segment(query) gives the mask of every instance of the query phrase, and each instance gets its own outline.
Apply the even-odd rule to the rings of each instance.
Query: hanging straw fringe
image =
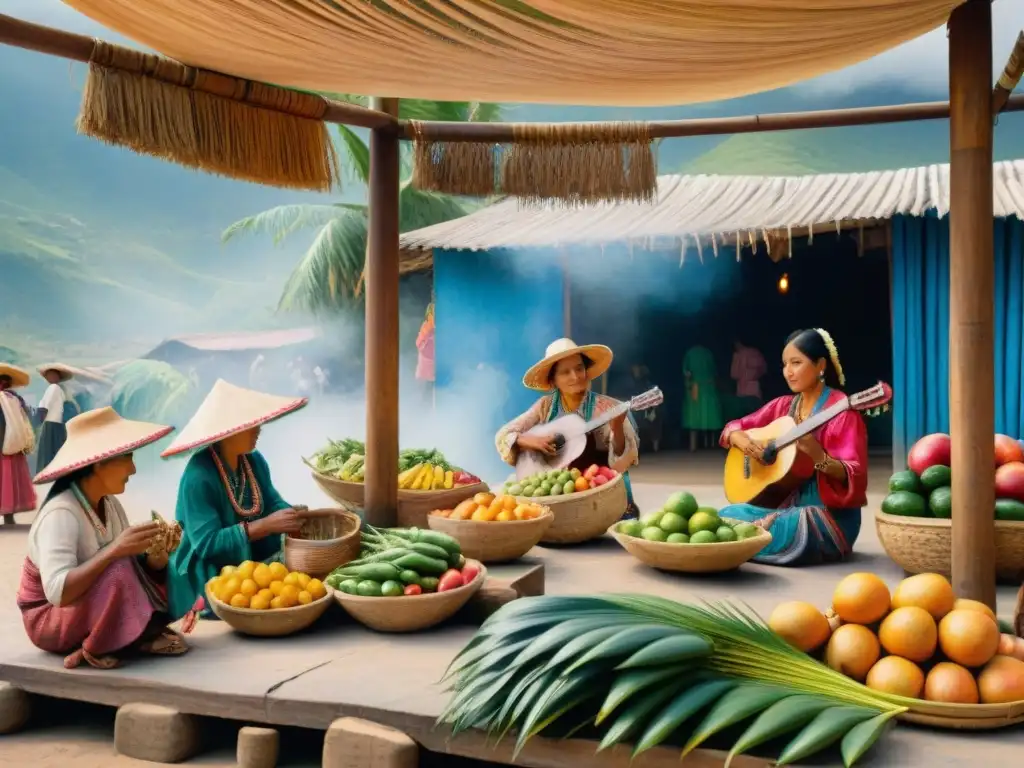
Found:
[[[655,199],[657,170],[655,156],[646,124],[639,123],[604,123],[553,125],[539,124],[517,124],[514,128],[514,143],[509,145],[466,142],[436,142],[423,135],[421,126],[413,120],[415,150],[413,184],[418,188],[458,195],[485,196],[496,194],[514,195],[527,204],[540,204],[554,198],[570,206],[606,201],[621,202],[651,202]]]
[[[280,187],[328,192],[339,177],[337,158],[325,124],[321,121],[325,103],[318,97],[186,67],[174,61],[97,41],[94,48],[78,120],[79,133],[189,167],[230,177]]]

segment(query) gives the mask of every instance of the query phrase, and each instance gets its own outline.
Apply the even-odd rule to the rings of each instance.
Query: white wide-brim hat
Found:
[[[11,388],[19,388],[27,386],[30,381],[30,376],[29,372],[19,367],[9,363],[4,363],[0,362],[0,376],[8,376],[12,381]]]
[[[604,345],[595,344],[579,346],[569,338],[562,338],[553,342],[547,347],[544,358],[529,369],[524,376],[523,383],[527,388],[542,391],[550,391],[553,387],[550,378],[550,373],[554,365],[561,360],[578,354],[586,356],[592,364],[587,370],[587,380],[592,381],[606,372],[612,363],[613,355],[612,350]]]
[[[302,397],[294,398],[271,395],[236,386],[219,378],[192,418],[180,432],[172,443],[160,456],[166,458],[214,444],[226,438],[269,422],[305,406],[309,399]]]
[[[46,372],[52,370],[60,374],[61,382],[67,381],[73,378],[76,374],[80,373],[79,369],[60,363],[49,363],[37,366],[37,371],[45,377]]]
[[[131,453],[162,438],[172,431],[174,427],[124,419],[110,406],[86,412],[71,419],[66,423],[67,439],[54,458],[34,479],[34,484],[45,484],[95,463]]]

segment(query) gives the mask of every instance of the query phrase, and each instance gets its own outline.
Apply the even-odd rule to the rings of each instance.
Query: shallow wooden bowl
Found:
[[[484,583],[487,573],[486,566],[481,566],[481,571],[473,582],[456,589],[440,593],[430,593],[412,596],[380,597],[367,597],[347,594],[339,590],[334,590],[334,598],[348,614],[361,624],[380,632],[401,633],[420,631],[439,624],[454,615],[472,598]]]
[[[613,525],[608,531],[630,554],[648,566],[661,570],[694,573],[708,573],[729,571],[738,568],[756,555],[772,541],[771,533],[762,529],[760,536],[734,542],[699,544],[681,544],[649,541],[619,533]]]
[[[883,548],[889,557],[908,573],[937,573],[949,577],[951,570],[951,544],[952,538],[951,519],[896,516],[879,511],[875,515],[876,532]],[[996,563],[996,574],[1000,581],[1017,585],[1024,581],[1024,522],[1014,521],[995,521]]]
[[[213,596],[208,588],[205,590],[207,602],[214,614],[234,630],[242,634],[259,637],[280,637],[293,634],[308,628],[319,619],[332,603],[333,589],[325,585],[328,594],[314,602],[289,608],[261,610],[232,607]]]
[[[562,544],[580,543],[602,536],[611,525],[621,519],[626,510],[628,501],[623,475],[619,474],[611,481],[599,487],[571,494],[529,498],[523,500],[549,507],[554,514],[554,519],[541,538],[541,543]]]
[[[907,699],[906,704],[910,709],[897,717],[907,722],[940,728],[963,730],[991,730],[1024,723],[1024,701],[1001,704],[950,704]]]
[[[510,562],[523,556],[539,543],[555,517],[550,508],[545,508],[543,514],[532,520],[494,521],[455,520],[432,514],[428,516],[428,524],[431,529],[440,531],[456,539],[459,543],[464,556],[486,563]]]

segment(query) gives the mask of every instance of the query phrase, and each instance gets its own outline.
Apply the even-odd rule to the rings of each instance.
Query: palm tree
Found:
[[[350,308],[354,299],[360,299],[367,241],[368,208],[364,203],[283,205],[238,221],[227,228],[221,236],[224,242],[244,233],[271,234],[276,245],[297,231],[314,227],[320,229],[313,242],[286,282],[277,308],[283,311],[305,310],[315,313],[334,313]],[[402,233],[467,215],[473,203],[462,199],[412,188],[407,154],[403,159],[403,174],[399,194],[399,226]],[[494,121],[500,118],[500,105],[471,102],[440,102],[410,99],[399,101],[400,117],[406,119],[452,121]],[[348,126],[338,125],[338,130],[346,170],[351,178],[365,185],[369,182],[369,148],[363,138]],[[344,94],[329,94],[332,98],[365,105],[366,98]]]

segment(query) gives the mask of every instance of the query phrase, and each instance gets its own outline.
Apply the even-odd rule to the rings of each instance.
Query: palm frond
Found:
[[[348,158],[344,166],[355,180],[365,185],[369,184],[370,166],[369,148],[363,138],[353,129],[346,125],[338,125],[337,130],[343,146],[344,156]]]
[[[407,180],[400,186],[399,199],[399,224],[400,232],[407,232],[462,217],[468,214],[467,207],[456,198],[443,194],[414,188],[411,181]]]
[[[479,727],[498,739],[515,730],[517,753],[529,739],[571,715],[578,728],[580,717],[605,731],[599,750],[634,739],[635,755],[662,744],[685,726],[691,731],[682,755],[730,728],[751,721],[737,741],[729,758],[782,736],[792,736],[779,758],[780,764],[802,759],[842,739],[845,765],[854,764],[879,737],[895,715],[906,710],[902,699],[872,691],[801,653],[772,632],[752,610],[726,602],[696,606],[647,595],[614,595],[597,597],[546,597],[523,599],[510,603],[491,616],[454,660],[445,677],[451,682],[452,697],[441,718],[456,732]]]
[[[354,204],[321,205],[311,204],[293,204],[279,206],[233,223],[222,234],[222,242],[226,242],[242,234],[269,234],[276,245],[293,233],[302,229],[322,226],[333,220],[346,217],[353,209],[361,210],[365,207]]]
[[[497,121],[501,119],[502,105],[493,103],[460,101],[437,101],[418,99],[399,99],[399,118],[407,120],[465,122],[486,122]],[[335,100],[366,107],[370,106],[370,98],[355,94],[331,92],[321,92],[323,96]]]
[[[307,252],[288,278],[279,303],[279,310],[286,311],[304,310],[317,313],[345,308],[357,293],[363,269],[367,239],[367,219],[365,211],[339,208],[339,214],[325,223]]]

